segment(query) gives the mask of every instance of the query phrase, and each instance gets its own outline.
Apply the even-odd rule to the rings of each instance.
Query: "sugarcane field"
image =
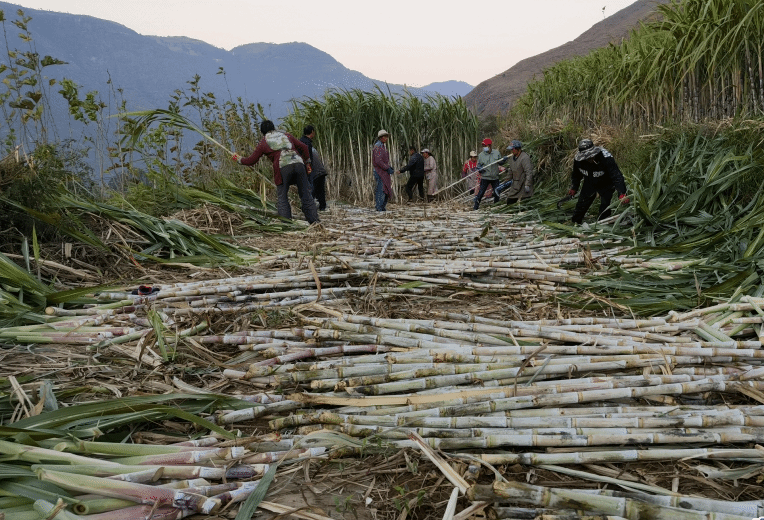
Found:
[[[46,67],[68,64],[13,47],[12,13],[0,11],[8,65],[0,66],[0,103],[4,120],[0,172],[0,520],[330,520],[652,520],[749,520],[764,517],[764,97],[761,36],[764,1],[681,0],[664,4],[626,40],[550,66],[504,114],[488,117],[460,96],[420,95],[389,89],[328,89],[323,96],[292,99],[289,114],[272,119],[261,104],[206,95],[200,75],[172,95],[167,108],[133,110],[125,103],[115,112],[66,80],[50,79]],[[48,112],[61,94],[74,119],[101,137],[58,139]],[[19,11],[13,24],[23,42],[33,41],[32,18]],[[103,149],[101,175],[87,160]]]

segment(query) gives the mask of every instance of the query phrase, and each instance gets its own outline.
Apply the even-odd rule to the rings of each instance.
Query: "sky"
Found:
[[[227,50],[246,43],[265,42],[276,43],[305,42],[329,54],[347,68],[358,71],[372,79],[417,87],[448,80],[464,81],[473,86],[503,72],[522,59],[539,54],[574,39],[593,25],[629,5],[636,0],[482,0],[477,3],[447,0],[209,0],[5,0],[27,8],[88,15],[117,22],[143,35],[172,36],[187,36]]]

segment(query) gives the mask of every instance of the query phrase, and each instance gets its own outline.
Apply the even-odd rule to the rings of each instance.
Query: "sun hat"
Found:
[[[424,149],[419,153],[425,154],[423,153],[427,153],[431,155],[431,153],[429,149],[425,148],[426,149]]]
[[[512,140],[508,149],[522,149],[522,142],[518,140]]]
[[[472,157],[476,157],[479,155],[475,152],[477,151],[472,150],[474,151],[470,151],[469,156]]]
[[[482,141],[482,145],[486,146],[490,146],[492,145],[492,141],[490,138],[486,138]]]
[[[382,129],[378,132],[378,138],[384,136],[389,136],[388,132],[386,130]]]
[[[584,139],[579,142],[578,151],[574,158],[577,161],[583,161],[591,158],[595,156],[601,152],[601,148],[594,146],[592,140],[588,139]]]

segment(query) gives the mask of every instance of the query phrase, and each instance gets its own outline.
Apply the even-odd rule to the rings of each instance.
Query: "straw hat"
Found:
[[[385,130],[383,129],[379,131],[377,136],[378,138],[384,136],[389,136],[388,132]]]
[[[472,150],[474,151],[470,151],[469,156],[472,157],[476,157],[479,155],[475,152],[477,151]]]

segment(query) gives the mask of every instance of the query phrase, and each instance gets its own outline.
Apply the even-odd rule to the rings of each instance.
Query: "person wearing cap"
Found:
[[[492,140],[486,137],[482,142],[484,148],[478,156],[478,166],[481,177],[477,195],[474,200],[473,210],[477,210],[484,195],[490,184],[495,203],[499,202],[499,197],[495,190],[499,184],[499,175],[500,177],[499,165],[505,162],[507,158],[501,156],[500,151],[492,149]]]
[[[408,202],[413,202],[413,189],[416,185],[418,189],[419,197],[424,200],[425,198],[423,183],[425,176],[425,161],[421,154],[417,152],[416,148],[412,144],[409,148],[409,162],[396,173],[409,172],[409,179],[405,187],[406,192],[408,196]]]
[[[522,142],[518,140],[513,140],[507,149],[511,155],[506,167],[506,171],[510,174],[511,186],[506,190],[507,196],[506,205],[515,204],[518,200],[531,197],[533,194],[533,181],[534,169],[529,155],[522,150]]]
[[[260,127],[263,137],[250,157],[244,158],[235,153],[231,159],[243,165],[254,166],[259,160],[264,155],[271,159],[274,173],[274,180],[277,190],[277,209],[279,216],[289,219],[293,218],[288,197],[288,193],[290,185],[296,185],[301,202],[304,215],[309,223],[319,222],[318,212],[311,192],[305,166],[310,158],[307,146],[288,133],[276,130],[272,120],[262,120]]]
[[[476,176],[479,176],[478,169],[477,154],[474,150],[470,151],[469,158],[464,164],[462,172],[462,179],[466,178],[466,185],[470,194],[474,194],[476,183]]]
[[[614,191],[618,192],[621,203],[628,204],[629,200],[625,195],[627,190],[623,175],[611,153],[602,147],[594,146],[591,139],[582,139],[578,146],[578,151],[574,157],[571,186],[568,193],[572,197],[577,193],[582,180],[583,184],[571,221],[580,225],[598,193],[601,199],[598,216],[598,220],[606,218],[611,214],[609,207]]]
[[[385,130],[380,130],[373,146],[372,159],[373,172],[375,180],[375,207],[376,211],[386,211],[386,205],[389,199],[392,195],[391,180],[391,176],[395,171],[390,165],[389,155],[386,144],[389,139],[389,133]]]
[[[421,152],[424,158],[424,170],[425,176],[428,181],[428,187],[427,192],[428,198],[434,196],[437,191],[437,182],[438,178],[437,165],[436,161],[429,149],[425,148]]]

